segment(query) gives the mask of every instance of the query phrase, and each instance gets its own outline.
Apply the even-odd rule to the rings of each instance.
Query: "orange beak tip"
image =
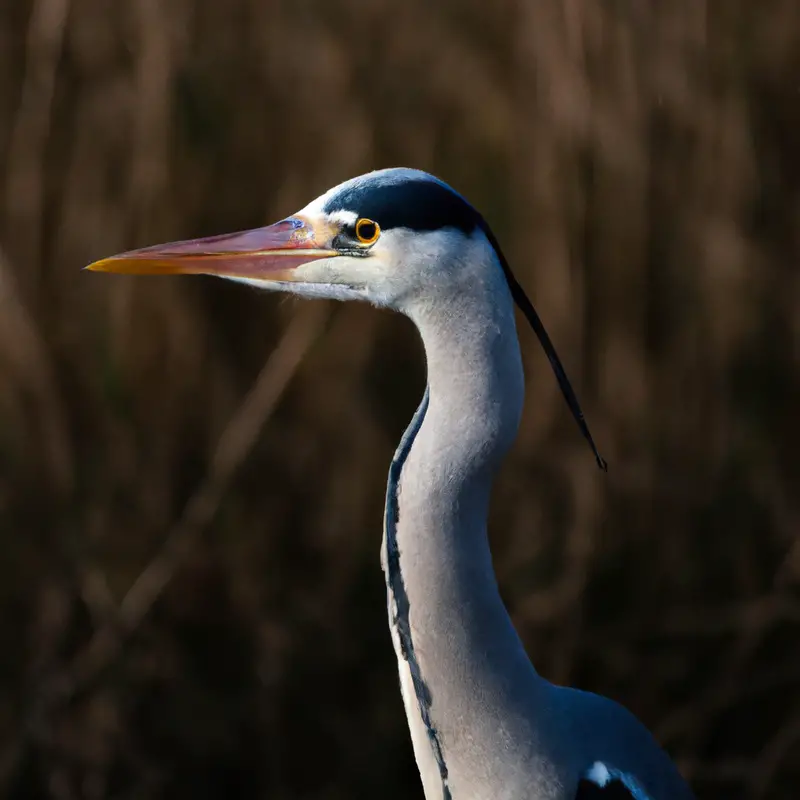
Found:
[[[108,257],[91,263],[85,267],[83,271],[133,275],[166,275],[183,273],[190,274],[201,271],[191,268],[191,263],[183,264],[179,259],[151,258],[132,258],[122,255]]]

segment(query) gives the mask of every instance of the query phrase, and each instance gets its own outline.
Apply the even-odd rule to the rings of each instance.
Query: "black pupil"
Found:
[[[366,240],[372,240],[376,233],[376,226],[374,222],[367,221],[363,221],[358,224],[357,231],[359,238]]]

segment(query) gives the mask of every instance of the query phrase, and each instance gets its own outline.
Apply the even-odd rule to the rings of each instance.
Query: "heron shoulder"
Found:
[[[602,762],[597,761],[585,772],[578,784],[575,800],[652,800],[639,784],[634,777],[609,766]]]

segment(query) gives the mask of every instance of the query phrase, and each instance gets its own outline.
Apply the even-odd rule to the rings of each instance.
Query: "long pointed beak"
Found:
[[[280,281],[297,279],[294,274],[297,267],[315,260],[337,256],[338,252],[330,248],[332,232],[325,223],[315,225],[302,217],[292,217],[269,226],[246,231],[157,245],[131,251],[99,260],[85,268],[94,271],[133,274],[203,274],[234,278],[244,278]]]

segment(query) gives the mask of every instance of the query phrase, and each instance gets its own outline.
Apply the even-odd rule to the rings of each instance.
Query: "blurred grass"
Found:
[[[255,225],[285,216],[334,183],[371,168],[402,164],[432,170],[467,194],[489,219],[557,342],[612,471],[598,475],[530,332],[521,332],[530,390],[522,432],[496,488],[491,534],[501,588],[536,665],[546,676],[615,696],[650,724],[705,798],[794,798],[800,774],[800,527],[798,278],[800,6],[790,0],[568,2],[270,2],[24,0],[0,5],[0,641],[0,783],[9,798],[421,797],[397,687],[378,560],[384,478],[394,444],[416,405],[425,378],[419,349],[407,322],[369,308],[319,304],[320,312],[219,282],[103,278],[79,272],[94,258],[135,246]],[[218,442],[236,411],[245,422],[235,456],[220,462]],[[276,379],[263,364],[279,348],[302,359]],[[240,406],[260,373],[265,393]]]

